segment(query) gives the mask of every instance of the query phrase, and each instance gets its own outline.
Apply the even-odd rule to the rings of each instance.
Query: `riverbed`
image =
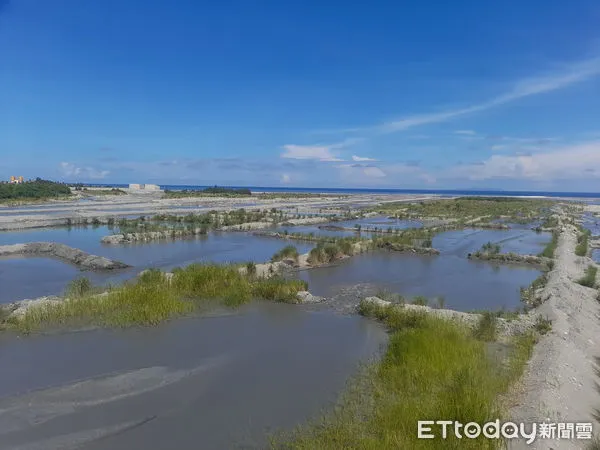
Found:
[[[122,245],[105,245],[100,242],[101,237],[112,233],[106,226],[99,227],[61,228],[53,228],[5,233],[0,233],[0,245],[41,241],[59,242],[93,254],[124,262],[133,267],[111,272],[84,272],[75,267],[54,259],[33,257],[19,258],[0,258],[0,303],[4,303],[27,298],[61,294],[69,282],[79,276],[85,276],[97,284],[118,283],[134,276],[145,268],[157,268],[165,270],[188,265],[195,262],[238,263],[253,261],[258,263],[268,261],[272,255],[289,243],[284,241],[240,232],[215,232],[187,239],[168,240]],[[301,253],[309,251],[312,247],[311,243],[299,242],[295,245]]]
[[[385,330],[374,322],[358,316],[343,316],[328,312],[308,312],[297,306],[263,303],[244,307],[234,313],[176,320],[154,328],[138,328],[123,330],[100,330],[33,336],[21,339],[8,335],[0,336],[0,350],[3,368],[0,372],[0,449],[31,448],[48,450],[80,447],[97,450],[187,448],[217,449],[234,448],[265,448],[269,433],[293,428],[334,405],[350,375],[355,373],[361,363],[377,357],[387,341]]]
[[[407,295],[423,295],[431,298],[444,296],[448,305],[461,310],[487,308],[516,308],[520,301],[519,288],[526,286],[539,275],[539,271],[529,268],[500,266],[485,262],[468,261],[466,256],[488,242],[501,244],[501,251],[536,255],[550,239],[550,233],[537,233],[525,227],[507,230],[466,229],[441,233],[433,239],[433,247],[441,251],[441,256],[423,256],[381,252],[372,252],[354,257],[336,266],[302,272],[299,276],[309,282],[310,289],[316,295],[331,297],[339,290],[355,284],[371,284],[373,293],[382,288]],[[295,245],[300,253],[308,252],[314,245],[310,242],[282,240],[243,232],[212,232],[207,235],[190,238],[121,245],[103,245],[99,239],[112,232],[106,225],[68,228],[50,228],[0,233],[0,245],[40,241],[59,242],[87,252],[129,264],[131,268],[110,272],[82,272],[77,268],[54,259],[33,257],[0,259],[0,303],[49,295],[60,295],[70,281],[79,276],[86,276],[96,284],[114,284],[133,277],[142,270],[153,267],[166,270],[196,262],[236,263],[268,261],[274,253],[289,244]],[[411,221],[375,217],[343,223],[345,227],[355,223],[367,226],[392,226],[398,228],[411,228],[418,224]],[[291,232],[328,232],[334,236],[355,235],[352,231],[324,231],[314,226],[286,227]]]
[[[542,273],[534,267],[503,265],[482,261],[475,261],[465,258],[468,254],[480,249],[486,242],[499,243],[502,252],[513,252],[525,254],[538,254],[551,239],[550,233],[536,233],[530,230],[481,230],[468,229],[441,233],[433,239],[433,247],[440,250],[440,256],[405,254],[383,251],[370,252],[355,256],[336,265],[299,272],[298,276],[309,283],[312,294],[328,297],[338,295],[340,302],[356,303],[358,298],[370,295],[381,295],[381,291],[400,294],[409,300],[415,296],[426,296],[433,306],[442,296],[445,307],[461,311],[506,309],[513,310],[522,306],[520,292],[520,287],[526,287]]]

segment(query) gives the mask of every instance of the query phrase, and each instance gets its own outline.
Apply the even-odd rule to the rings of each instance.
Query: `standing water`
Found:
[[[0,449],[31,448],[49,450],[81,447],[98,450],[163,449],[186,449],[266,448],[269,432],[292,428],[318,415],[323,408],[331,407],[360,363],[378,355],[386,341],[386,333],[378,324],[357,316],[343,316],[325,312],[309,313],[296,306],[276,304],[256,304],[241,309],[237,314],[176,320],[157,327],[120,330],[101,330],[30,337],[19,339],[4,335],[0,341],[3,368],[0,372]]]
[[[60,294],[71,280],[79,276],[86,276],[96,284],[117,283],[134,276],[142,270],[148,268],[156,268],[167,270],[196,262],[239,263],[250,261],[261,262],[268,261],[272,255],[290,243],[281,240],[238,232],[216,232],[190,239],[164,240],[146,243],[119,245],[105,245],[100,243],[101,237],[111,233],[106,227],[89,228],[60,228],[10,233],[0,233],[0,245],[40,241],[59,242],[99,256],[103,256],[129,264],[132,268],[110,272],[84,272],[75,267],[54,259],[34,257],[18,258],[0,258],[0,304],[21,299]],[[300,253],[308,252],[312,247],[311,243],[294,242]]]

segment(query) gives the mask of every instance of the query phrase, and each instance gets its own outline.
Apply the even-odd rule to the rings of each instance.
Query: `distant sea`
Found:
[[[437,190],[419,189],[385,189],[353,188],[325,188],[281,187],[259,186],[218,186],[229,188],[245,188],[257,192],[302,193],[358,194],[416,194],[448,196],[495,196],[518,197],[547,197],[600,199],[600,193],[582,192],[527,191],[485,190],[447,190],[441,189]],[[199,190],[215,186],[197,185],[160,185],[161,189],[170,190]],[[121,187],[126,188],[129,184],[87,184],[91,187]]]

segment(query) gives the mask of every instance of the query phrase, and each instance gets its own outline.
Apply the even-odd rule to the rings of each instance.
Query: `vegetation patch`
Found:
[[[128,194],[123,190],[118,188],[104,189],[91,189],[86,187],[76,186],[74,189],[75,191],[87,194],[100,196],[104,195],[105,196],[116,195],[114,196],[124,195]]]
[[[583,277],[576,281],[580,285],[592,288],[596,287],[596,277],[598,269],[595,264],[590,264],[586,269]]]
[[[88,278],[84,277],[80,277],[73,280],[68,284],[64,294],[66,298],[81,298],[85,296],[93,293],[94,287],[92,283]]]
[[[544,249],[539,255],[540,256],[548,258],[554,258],[556,249],[558,245],[558,241],[559,235],[557,231],[553,231],[551,241],[546,245]]]
[[[412,303],[413,305],[428,306],[429,302],[428,298],[424,296],[417,296],[413,298]]]
[[[292,259],[297,260],[299,255],[298,251],[296,247],[292,245],[289,245],[284,247],[272,256],[271,261],[274,262],[281,261],[285,259]]]
[[[578,235],[577,244],[575,250],[575,254],[578,256],[586,256],[588,252],[588,243],[590,235],[591,234],[589,230],[585,230]]]
[[[185,189],[180,191],[166,190],[164,192],[164,198],[178,198],[201,197],[211,196],[226,197],[243,197],[253,195],[249,188],[233,188],[213,186],[215,187],[210,187],[200,190],[189,190]]]
[[[502,442],[483,438],[458,440],[451,432],[448,439],[423,440],[417,438],[417,421],[445,417],[465,423],[471,421],[482,423],[504,417],[498,399],[522,372],[522,368],[530,355],[536,338],[532,335],[519,336],[511,343],[509,359],[500,364],[491,359],[486,349],[487,343],[473,336],[472,332],[459,324],[419,312],[411,311],[401,307],[384,307],[364,304],[362,312],[383,321],[390,330],[390,341],[382,361],[368,368],[366,372],[367,380],[351,388],[341,404],[334,412],[286,437],[274,441],[273,448],[312,449],[346,448],[351,449],[492,449],[501,448]]]
[[[473,330],[473,336],[477,339],[482,341],[487,342],[495,341],[497,337],[497,315],[491,312],[487,311],[481,315],[481,318],[476,326]]]
[[[534,326],[535,329],[539,334],[544,335],[551,331],[552,327],[552,321],[540,315],[538,315]]]
[[[275,209],[250,211],[242,208],[227,212],[212,211],[200,214],[189,214],[181,216],[166,214],[159,214],[149,217],[141,216],[136,219],[128,219],[122,218],[109,224],[115,234],[121,234],[144,233],[160,231],[170,231],[179,232],[181,236],[200,234],[204,234],[210,230],[216,230],[224,226],[233,226],[253,222],[269,221],[275,224],[283,221],[285,217],[284,213]],[[200,233],[196,232],[198,229],[202,230]]]
[[[185,268],[175,269],[171,278],[158,270],[147,270],[135,280],[111,289],[102,294],[95,294],[98,290],[82,279],[72,282],[67,291],[74,294],[62,302],[31,307],[26,312],[22,318],[12,320],[11,324],[23,333],[45,328],[53,328],[65,326],[84,326],[88,325],[107,326],[154,325],[173,317],[192,312],[203,306],[217,302],[225,306],[236,307],[255,299],[262,299],[280,302],[296,303],[296,293],[307,289],[306,282],[298,280],[288,280],[277,277],[266,279],[241,274],[237,265],[193,264]]]
[[[541,299],[538,295],[538,291],[542,289],[547,283],[548,279],[547,273],[543,273],[535,279],[528,287],[521,287],[520,290],[521,300],[529,307],[535,307],[541,305]]]
[[[392,215],[399,218],[411,218],[434,217],[464,221],[468,219],[472,220],[485,218],[489,220],[502,219],[516,223],[528,223],[536,219],[549,216],[551,207],[556,203],[550,200],[513,198],[509,197],[462,197],[457,199],[429,200],[409,203],[403,202],[386,203],[375,208],[379,212]]]
[[[63,198],[71,195],[71,191],[68,185],[38,178],[37,179],[20,183],[14,183],[0,182],[0,201],[5,200],[30,200],[28,199],[40,200],[56,198]]]

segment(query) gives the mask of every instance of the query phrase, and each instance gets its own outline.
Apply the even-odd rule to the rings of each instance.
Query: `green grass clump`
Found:
[[[535,338],[530,335],[521,336],[512,343],[510,356],[504,365],[490,359],[485,342],[475,338],[469,330],[455,322],[398,307],[381,307],[363,302],[362,311],[383,320],[390,329],[390,341],[382,361],[369,368],[366,382],[353,387],[342,403],[333,413],[310,425],[300,429],[281,442],[275,442],[273,448],[306,449],[364,449],[369,450],[390,449],[499,449],[502,443],[492,439],[457,439],[451,432],[445,441],[440,438],[429,440],[417,439],[417,421],[445,417],[465,423],[471,421],[482,423],[503,416],[498,399],[518,376],[531,353]]]
[[[555,230],[552,234],[552,238],[550,242],[548,243],[544,249],[539,255],[540,256],[550,258],[554,258],[555,252],[558,244],[558,240],[559,234]]]
[[[334,242],[319,242],[316,247],[315,247],[309,252],[308,261],[311,264],[321,264],[330,263],[343,256],[344,254],[341,247],[338,243]]]
[[[493,244],[492,242],[488,242],[482,246],[481,251],[486,254],[499,254],[502,247],[498,244]]]
[[[429,300],[424,296],[417,296],[413,298],[412,303],[413,305],[428,306]]]
[[[71,284],[70,289],[76,294],[61,302],[42,305],[30,308],[21,319],[11,322],[19,331],[28,332],[43,328],[52,328],[64,326],[84,326],[91,325],[104,326],[155,325],[176,316],[192,312],[201,306],[215,302],[231,307],[236,307],[256,299],[295,303],[297,292],[308,288],[306,282],[298,280],[288,280],[281,278],[260,279],[240,273],[238,266],[210,264],[194,264],[182,269],[174,269],[172,277],[168,277],[164,273],[156,269],[144,271],[136,280],[111,289],[100,295],[85,281],[77,280]]]
[[[487,342],[495,341],[497,337],[497,315],[491,312],[486,311],[482,315],[477,325],[473,331],[473,336],[477,339],[482,341]]]
[[[528,287],[521,287],[520,289],[521,301],[530,306],[539,306],[540,300],[536,295],[537,291],[545,286],[548,280],[548,276],[547,273],[543,273],[535,279]]]
[[[167,284],[148,277],[139,279],[132,283],[128,283],[117,289],[110,291],[104,296],[91,295],[76,299],[68,299],[59,303],[30,308],[21,320],[14,323],[20,331],[27,332],[42,328],[50,328],[68,325],[93,325],[122,327],[136,324],[145,325],[154,325],[177,315],[190,312],[193,306],[191,303],[181,300]]]
[[[596,277],[598,269],[595,265],[591,264],[587,268],[583,277],[578,280],[577,279],[577,283],[583,286],[594,288],[596,285]]]
[[[288,280],[278,277],[273,277],[271,278],[259,280],[252,285],[252,293],[254,297],[262,299],[288,303],[298,303],[296,294],[307,289],[308,285],[305,281],[299,280]]]
[[[84,277],[80,277],[71,281],[67,286],[65,290],[65,297],[70,298],[80,298],[91,293],[94,289],[92,283],[88,278]]]
[[[576,244],[575,253],[578,256],[586,256],[588,252],[588,242],[590,234],[589,230],[586,230],[578,235],[577,246]]]
[[[256,273],[256,264],[252,261],[250,261],[246,263],[246,272],[248,276],[254,276]]]
[[[545,318],[540,315],[538,315],[534,326],[535,329],[539,334],[544,335],[548,333],[552,328],[552,323],[550,319]]]
[[[177,269],[173,271],[174,275],[172,282],[172,286],[177,293],[183,297],[192,299],[209,300],[219,300],[228,306],[238,306],[251,300],[251,284],[248,278],[239,272],[235,266],[211,264],[192,264],[183,269]]]
[[[292,245],[289,245],[284,247],[273,255],[271,259],[272,262],[280,261],[284,259],[292,259],[296,260],[299,255],[298,251],[296,247]]]

